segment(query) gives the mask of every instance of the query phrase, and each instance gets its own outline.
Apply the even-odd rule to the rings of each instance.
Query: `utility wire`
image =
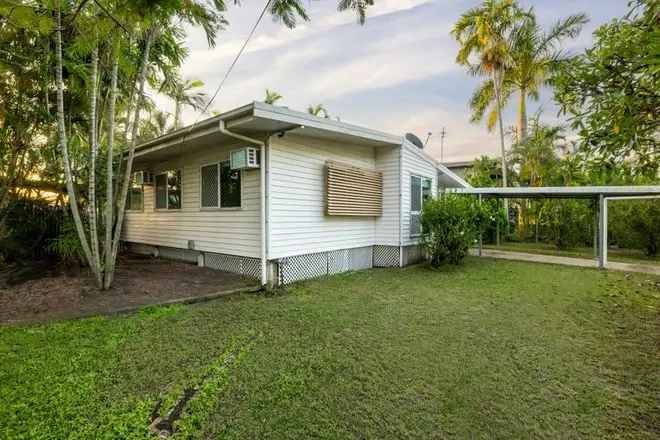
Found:
[[[248,36],[237,54],[211,98],[195,121],[190,127],[189,131],[191,131],[198,121],[201,115],[205,114],[212,103],[219,93],[245,49],[247,45],[253,36],[259,24],[265,15],[272,0],[267,0],[266,3],[257,20],[253,26]]]

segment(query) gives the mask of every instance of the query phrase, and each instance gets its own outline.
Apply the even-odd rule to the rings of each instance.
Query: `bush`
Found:
[[[428,200],[424,205],[421,216],[422,234],[422,243],[429,255],[431,264],[435,267],[447,262],[453,264],[460,264],[467,254],[470,246],[474,244],[478,237],[479,233],[494,217],[486,205],[480,206],[477,200],[472,197],[453,194],[446,194],[437,199]]]
[[[11,200],[5,212],[4,229],[0,242],[0,255],[8,262],[19,262],[48,257],[48,250],[47,243],[58,235],[62,222],[65,217],[63,208],[54,206],[43,200],[26,198]]]
[[[81,243],[74,225],[72,219],[68,218],[63,224],[59,235],[55,238],[50,240],[48,246],[48,250],[59,258],[64,263],[68,265],[75,264],[84,264],[84,257]]]
[[[610,235],[610,241],[624,248],[642,249],[647,256],[656,256],[660,251],[660,200],[623,200],[625,201],[609,202],[608,212]]]
[[[541,223],[547,230],[550,240],[559,249],[567,249],[589,244],[593,241],[593,236],[592,227],[594,220],[594,213],[589,203],[581,200],[567,199],[550,199],[545,201],[541,210]]]

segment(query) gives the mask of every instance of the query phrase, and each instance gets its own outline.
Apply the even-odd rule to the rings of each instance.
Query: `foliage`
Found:
[[[584,201],[571,199],[550,199],[543,202],[540,209],[539,220],[542,225],[547,227],[550,241],[554,243],[558,249],[564,249],[573,248],[579,245],[586,245],[592,242],[593,238],[593,234],[590,226],[594,221],[594,214],[588,203]]]
[[[50,240],[46,248],[55,255],[66,265],[80,264],[85,262],[81,244],[73,222],[67,218],[67,220],[63,222],[58,236]]]
[[[612,235],[613,241],[619,244],[623,247],[642,249],[648,257],[660,255],[660,200],[636,200],[638,201],[609,202],[609,223],[612,230]]]
[[[208,401],[206,417],[194,438],[434,438],[440,433],[459,438],[543,438],[550,432],[558,438],[655,438],[660,417],[657,411],[659,364],[657,360],[657,313],[660,302],[654,276],[488,259],[468,259],[464,266],[440,271],[419,267],[362,271],[300,283],[275,296],[239,295],[193,306],[156,309],[167,313],[143,313],[25,326],[0,325],[0,437],[8,439],[104,439],[155,438],[147,432],[147,421],[156,399],[167,391],[189,385],[218,360],[237,339],[246,338],[256,329],[262,333],[238,366],[229,370],[226,383]]]
[[[4,225],[4,230],[0,236],[0,255],[8,262],[40,258],[48,255],[47,243],[57,236],[66,215],[61,207],[51,206],[47,201],[28,198],[17,198],[10,201],[7,207]]]
[[[504,69],[502,89],[502,106],[505,106],[515,93],[519,94],[517,134],[518,141],[524,139],[527,133],[527,115],[526,104],[528,97],[538,101],[541,86],[547,85],[551,75],[557,68],[559,62],[565,56],[559,45],[565,39],[576,38],[587,19],[584,14],[573,15],[558,21],[547,31],[543,30],[538,23],[533,8],[530,8],[515,25],[506,42],[508,54],[508,61]],[[480,122],[487,113],[487,126],[490,131],[494,128],[497,118],[497,108],[495,100],[493,79],[486,79],[475,91],[469,104],[472,110],[471,122]]]
[[[320,104],[312,106],[311,105],[307,108],[307,112],[312,115],[319,117],[323,117],[327,119],[331,117],[330,116],[327,110],[323,105],[324,104]]]
[[[517,180],[520,186],[550,186],[550,179],[557,166],[558,159],[557,150],[559,143],[564,140],[562,127],[558,126],[553,127],[542,123],[538,114],[531,122],[531,134],[516,143],[511,147],[509,164],[517,169]]]
[[[473,161],[470,168],[466,172],[466,179],[473,187],[497,187],[501,186],[501,160],[484,155],[481,156]]]
[[[581,146],[586,152],[613,163],[620,163],[631,157],[635,158],[635,173],[657,178],[660,165],[659,143],[660,99],[660,71],[657,67],[660,48],[660,29],[658,18],[660,14],[660,3],[655,0],[638,0],[632,2],[630,11],[626,16],[599,27],[594,33],[595,43],[583,53],[566,61],[552,81],[555,100],[561,107],[562,112],[570,116],[572,127],[579,133]]]
[[[435,268],[444,263],[460,264],[467,255],[469,249],[475,242],[481,229],[486,227],[488,221],[495,220],[473,197],[450,194],[446,194],[436,199],[432,199],[425,202],[420,219],[422,228],[422,243],[429,255],[431,263]]]
[[[181,117],[182,111],[184,107],[190,107],[199,112],[205,108],[207,101],[206,93],[195,90],[204,87],[204,83],[200,80],[192,80],[188,79],[184,80],[177,75],[173,75],[165,79],[161,86],[160,91],[163,92],[174,101],[175,105],[174,121],[173,130],[181,128],[182,124]]]
[[[508,186],[506,155],[504,139],[504,131],[502,119],[503,97],[505,84],[504,77],[511,62],[511,54],[509,42],[514,31],[519,24],[526,19],[527,15],[514,0],[484,0],[480,6],[472,8],[465,12],[453,26],[451,33],[460,45],[456,60],[458,64],[466,67],[471,74],[489,78],[492,82],[492,91],[491,95],[495,100],[495,116],[499,125],[500,148],[503,186]]]
[[[264,102],[267,104],[273,105],[282,99],[283,99],[283,96],[276,91],[268,89],[266,89],[265,93]]]

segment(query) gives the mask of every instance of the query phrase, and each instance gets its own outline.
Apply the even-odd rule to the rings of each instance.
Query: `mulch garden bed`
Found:
[[[253,279],[234,274],[201,267],[191,264],[125,253],[119,257],[113,287],[107,291],[98,290],[89,270],[77,268],[60,268],[46,262],[38,263],[33,267],[7,268],[0,271],[0,323],[32,322],[72,318],[101,314],[109,314],[153,304],[159,304],[178,299],[204,296],[222,292],[258,286],[258,282]]]

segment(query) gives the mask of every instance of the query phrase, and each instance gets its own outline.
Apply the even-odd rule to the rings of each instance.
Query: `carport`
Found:
[[[595,223],[594,252],[598,259],[598,268],[606,268],[608,263],[607,250],[608,231],[607,222],[608,200],[626,200],[660,198],[660,186],[578,186],[574,187],[509,187],[503,188],[499,187],[487,188],[449,188],[446,192],[477,195],[480,201],[485,197],[491,197],[505,199],[514,199],[569,198],[592,199],[596,208]],[[479,254],[481,255],[483,240],[479,239]]]

